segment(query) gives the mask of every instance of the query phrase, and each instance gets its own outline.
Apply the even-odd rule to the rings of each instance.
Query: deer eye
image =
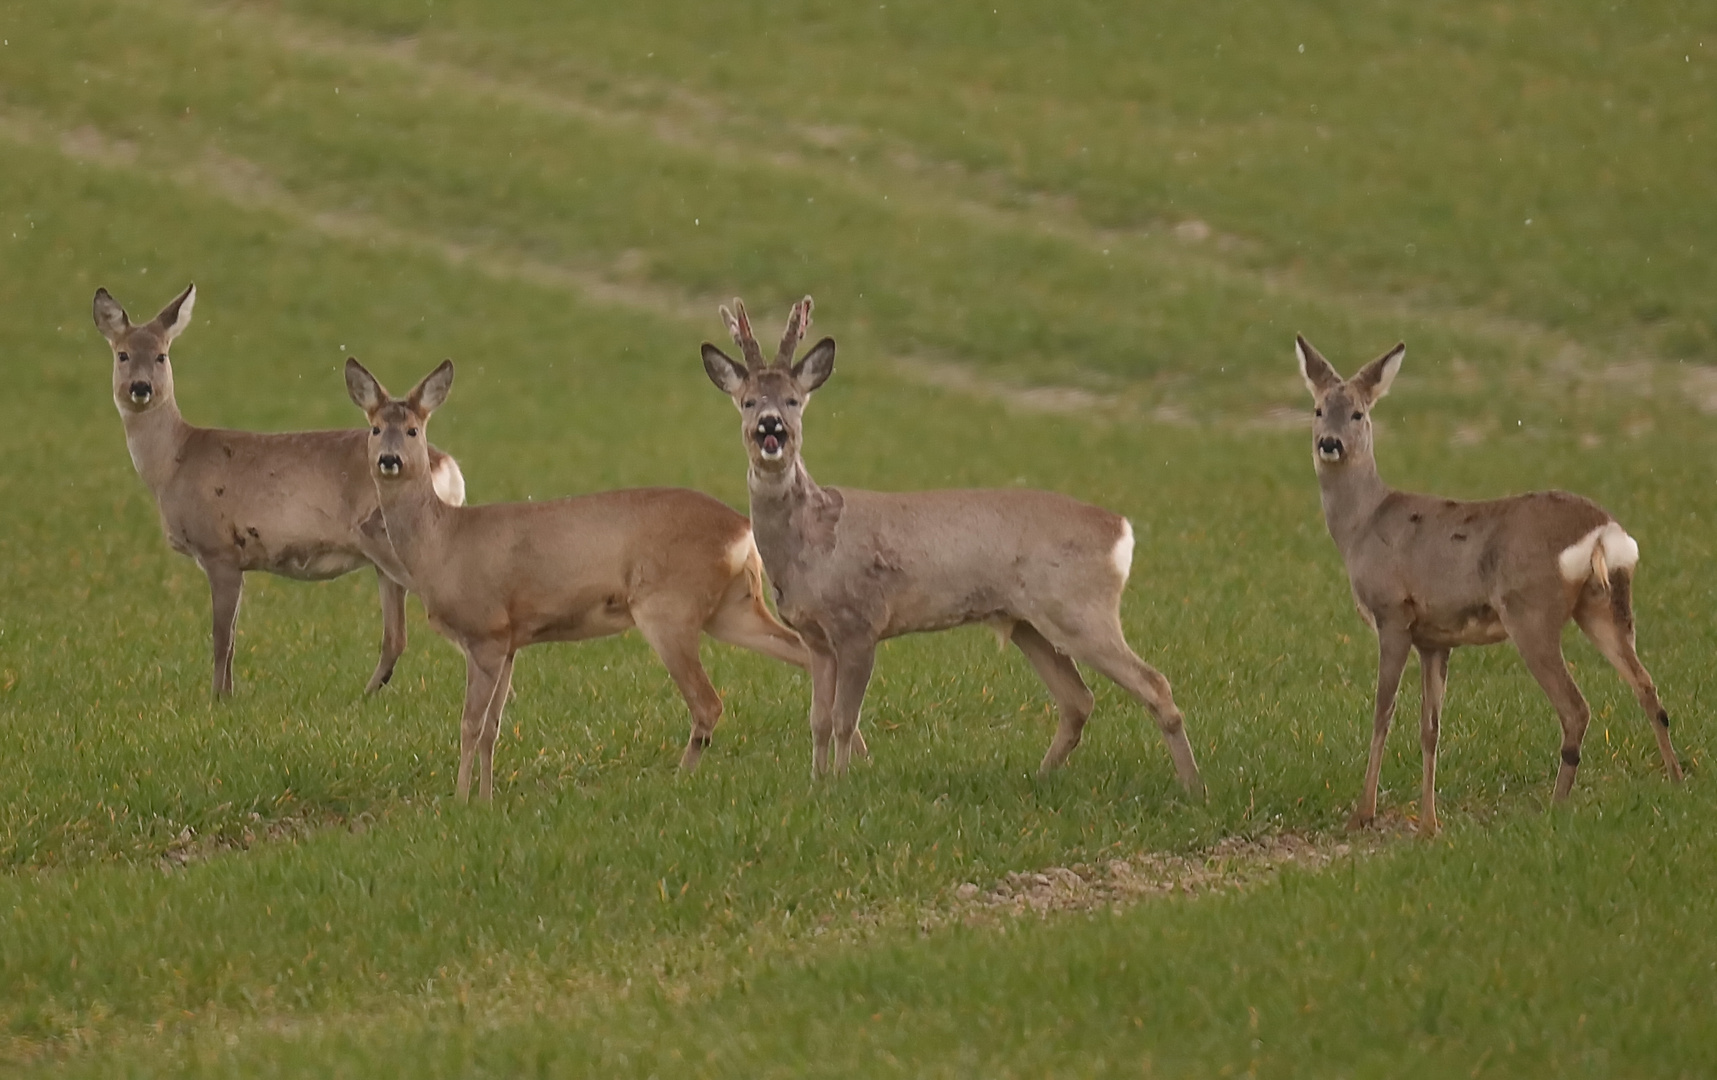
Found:
[[[411,427],[406,430],[407,436],[415,438],[418,433],[418,429],[415,427]]]
[[[123,363],[129,361],[129,353],[122,351],[117,354],[117,361]]]
[[[1363,420],[1364,414],[1359,411],[1355,411],[1352,415],[1352,419],[1356,421]]]
[[[800,403],[798,399],[794,398],[788,398],[786,404],[790,407],[797,408]]]
[[[756,403],[755,399],[747,399],[744,403],[744,407],[749,409],[755,407]]]
[[[1323,410],[1320,408],[1315,408],[1315,416],[1321,418],[1323,415]]]
[[[156,358],[156,363],[158,364],[165,363],[168,359],[166,353],[161,353]]]
[[[377,435],[381,434],[381,430],[379,426],[372,426],[371,431],[371,435]]]

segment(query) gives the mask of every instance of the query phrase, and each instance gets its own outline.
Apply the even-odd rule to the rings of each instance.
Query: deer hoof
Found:
[[[1357,811],[1347,820],[1346,830],[1350,832],[1362,831],[1370,828],[1375,816]]]

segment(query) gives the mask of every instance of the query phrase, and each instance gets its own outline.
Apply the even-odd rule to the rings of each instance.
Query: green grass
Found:
[[[0,308],[7,328],[0,424],[0,883],[0,1061],[46,1074],[836,1074],[1703,1075],[1715,1067],[1702,1011],[1717,990],[1708,758],[1714,597],[1707,361],[1713,361],[1710,57],[1695,5],[1314,8],[884,5],[568,6],[468,2],[68,3],[0,7]],[[273,429],[354,423],[337,371],[351,352],[397,388],[452,355],[460,382],[431,434],[462,461],[474,502],[673,482],[745,504],[735,418],[695,362],[720,298],[740,293],[766,326],[809,290],[842,358],[808,418],[809,462],[823,482],[892,488],[1017,483],[1065,490],[1127,513],[1140,539],[1123,617],[1136,648],[1172,678],[1212,793],[1207,805],[1184,801],[1150,722],[1106,684],[1084,746],[1061,775],[1031,778],[1055,720],[1027,667],[977,630],[887,644],[865,712],[875,760],[836,785],[808,783],[807,679],[756,656],[705,649],[730,711],[696,776],[674,774],[688,719],[664,672],[637,637],[525,653],[497,757],[498,805],[473,811],[450,800],[462,664],[413,609],[413,644],[384,694],[361,700],[380,630],[367,576],[315,587],[253,576],[241,618],[234,701],[208,702],[207,588],[194,564],[171,554],[125,453],[87,303],[99,283],[141,316],[195,279],[203,301],[175,356],[181,406],[194,422]],[[1439,771],[1447,836],[1280,877],[1257,890],[983,928],[934,919],[962,882],[1146,851],[1194,851],[1229,835],[1336,830],[1358,791],[1375,658],[1319,515],[1289,342],[1300,329],[1345,370],[1406,336],[1407,366],[1380,415],[1382,470],[1395,484],[1474,497],[1559,485],[1599,498],[1641,539],[1640,648],[1669,701],[1690,782],[1670,789],[1632,698],[1582,639],[1568,653],[1595,713],[1573,808],[1544,813],[1559,738],[1549,705],[1508,648],[1457,653]],[[1411,815],[1419,770],[1411,686],[1384,767],[1385,806]],[[1090,404],[1057,413],[1019,405],[1019,388],[1076,388]]]

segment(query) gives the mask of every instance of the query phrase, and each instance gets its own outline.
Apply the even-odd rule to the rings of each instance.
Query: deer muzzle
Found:
[[[152,399],[153,393],[152,384],[146,381],[138,380],[131,383],[128,389],[129,398],[134,404],[145,405]]]
[[[1333,437],[1322,437],[1317,442],[1317,452],[1320,459],[1324,461],[1334,463],[1342,460],[1344,449],[1341,440]]]
[[[377,470],[382,476],[394,477],[399,475],[402,469],[402,460],[397,454],[384,454],[377,457]]]
[[[782,456],[788,436],[787,426],[779,416],[767,415],[758,420],[754,433],[754,437],[765,460],[776,461]]]

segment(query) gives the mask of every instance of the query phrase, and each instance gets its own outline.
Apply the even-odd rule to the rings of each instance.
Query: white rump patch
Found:
[[[1617,523],[1609,522],[1592,530],[1578,541],[1565,549],[1558,556],[1559,570],[1564,579],[1571,584],[1586,582],[1593,574],[1595,569],[1595,556],[1600,546],[1604,564],[1608,570],[1630,571],[1638,562],[1639,551],[1637,542]]]
[[[1123,530],[1111,554],[1112,560],[1124,584],[1128,580],[1135,545],[1134,532],[1129,520],[1123,519]]]
[[[745,532],[730,545],[727,554],[727,564],[730,575],[738,575],[746,565],[755,549],[755,543],[753,534],[748,527]]]
[[[466,492],[464,479],[458,465],[451,455],[446,455],[431,470],[432,485],[437,495],[444,503],[454,506],[460,506],[464,504]]]

